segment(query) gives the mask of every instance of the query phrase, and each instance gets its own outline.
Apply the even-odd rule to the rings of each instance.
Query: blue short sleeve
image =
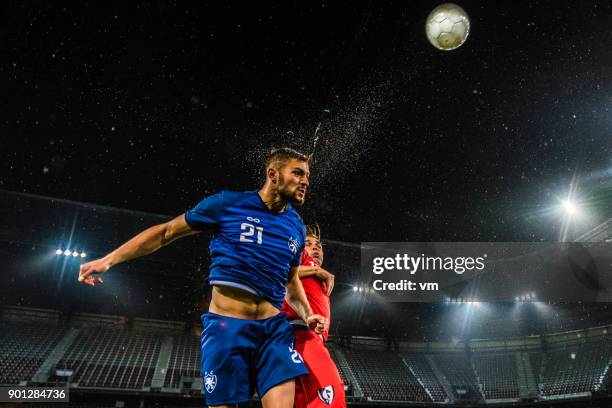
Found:
[[[300,266],[301,264],[301,255],[305,248],[306,234],[305,227],[302,227],[302,235],[301,244],[296,254],[290,262],[291,267]]]
[[[304,246],[301,246],[297,253],[297,255],[290,261],[290,265],[293,267],[300,266],[300,264],[301,254],[304,249]]]
[[[193,208],[185,213],[185,222],[194,230],[202,230],[208,228],[217,228],[223,209],[223,192],[209,196],[204,199]]]

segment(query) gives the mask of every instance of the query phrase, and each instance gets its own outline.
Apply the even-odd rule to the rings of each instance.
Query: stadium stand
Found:
[[[181,377],[188,377],[192,378],[201,377],[200,368],[201,352],[199,339],[193,335],[187,335],[174,336],[174,343],[164,382],[164,387],[173,388],[180,388]]]
[[[528,353],[534,378],[538,383],[538,384],[541,383],[541,379],[542,357],[542,353],[536,352],[532,352]]]
[[[443,402],[448,400],[447,395],[428,363],[423,354],[411,353],[404,353],[402,356],[408,365],[414,375],[421,383],[424,388],[428,393],[433,402]]]
[[[159,352],[160,344],[158,337],[154,332],[128,331],[130,330],[103,327],[92,327],[83,329],[64,357],[57,365],[57,369],[67,369],[75,371],[71,382],[87,387],[103,387],[137,389],[150,386]]]
[[[432,355],[433,361],[443,370],[448,381],[453,389],[454,397],[458,399],[463,397],[462,393],[458,392],[457,389],[463,389],[468,393],[475,396],[482,396],[472,365],[467,356],[463,353],[454,353],[443,353]]]
[[[482,354],[478,353],[472,355],[472,360],[486,400],[495,399],[510,399],[519,398],[518,376],[514,354],[506,353],[501,354],[497,353],[492,353]]]
[[[595,391],[599,390],[612,360],[612,347],[609,341],[584,344],[580,346],[551,350],[544,354],[540,391],[542,396],[567,395]]]
[[[448,404],[452,405],[466,401],[466,393],[474,401],[519,401],[533,387],[535,399],[564,399],[582,397],[611,388],[612,345],[608,334],[609,326],[581,331],[565,332],[529,340],[517,339],[512,342],[478,341],[458,347],[451,342],[431,344],[423,343],[399,344],[399,350],[391,351],[387,341],[379,338],[354,338],[347,344],[335,344],[333,336],[329,346],[330,354],[337,364],[350,401],[399,403],[406,402]],[[66,377],[52,380],[70,384],[71,389],[91,392],[111,389],[124,394],[146,396],[152,391],[160,395],[185,395],[201,399],[201,390],[183,383],[199,381],[200,348],[197,328],[191,332],[161,321],[130,321],[116,317],[71,316],[69,321],[57,320],[55,325],[32,321],[18,322],[14,320],[16,309],[9,320],[0,320],[0,384],[43,385],[41,372],[47,370],[49,378],[59,371],[70,372],[68,382]],[[525,370],[533,370],[532,387],[525,387]],[[523,386],[521,390],[519,370],[523,370]],[[152,378],[158,378],[158,386],[152,386]],[[36,314],[46,317],[39,309]],[[107,324],[99,325],[104,318]]]
[[[372,400],[405,401],[431,401],[423,387],[412,374],[397,353],[385,351],[348,350],[344,352],[350,368],[354,373],[366,397]]]
[[[0,384],[18,384],[22,381],[30,381],[50,352],[62,337],[65,329],[61,326],[32,323],[22,323],[10,321],[0,321]]]
[[[336,364],[341,378],[344,383],[345,387],[348,391],[352,391],[353,387],[352,381],[351,381],[349,373],[350,368],[348,366],[345,359],[341,358],[339,355],[340,351],[335,348],[333,344],[329,344],[328,349],[332,358]]]

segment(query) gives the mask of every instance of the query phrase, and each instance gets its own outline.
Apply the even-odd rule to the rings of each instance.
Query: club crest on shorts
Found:
[[[213,374],[213,370],[209,372],[205,372],[204,380],[204,384],[205,388],[208,393],[212,393],[214,390],[217,384],[217,376]]]
[[[297,239],[290,237],[288,241],[288,246],[289,248],[293,254],[297,254],[298,248],[299,247]]]
[[[323,388],[322,388],[317,391],[318,397],[327,405],[331,405],[333,401],[335,395],[334,394],[334,389],[332,385],[329,385]]]

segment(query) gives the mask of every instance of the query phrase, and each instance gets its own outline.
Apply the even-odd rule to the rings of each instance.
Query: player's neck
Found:
[[[287,208],[287,202],[280,196],[276,190],[271,187],[267,182],[258,192],[259,195],[266,207],[272,211],[280,212],[284,212]]]

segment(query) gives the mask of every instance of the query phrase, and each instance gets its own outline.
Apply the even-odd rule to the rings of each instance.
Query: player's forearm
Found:
[[[111,266],[143,256],[147,255],[157,250],[161,247],[170,242],[166,235],[167,224],[159,224],[145,230],[135,236],[118,248],[104,257],[110,262]]]
[[[302,279],[307,277],[310,276],[316,275],[317,272],[319,268],[318,267],[308,266],[300,266],[298,272],[299,278]]]
[[[287,284],[286,289],[287,287],[286,298],[287,302],[291,307],[298,315],[302,320],[306,321],[308,316],[312,315],[312,311],[311,309],[304,290],[300,280],[298,279],[293,279]]]

